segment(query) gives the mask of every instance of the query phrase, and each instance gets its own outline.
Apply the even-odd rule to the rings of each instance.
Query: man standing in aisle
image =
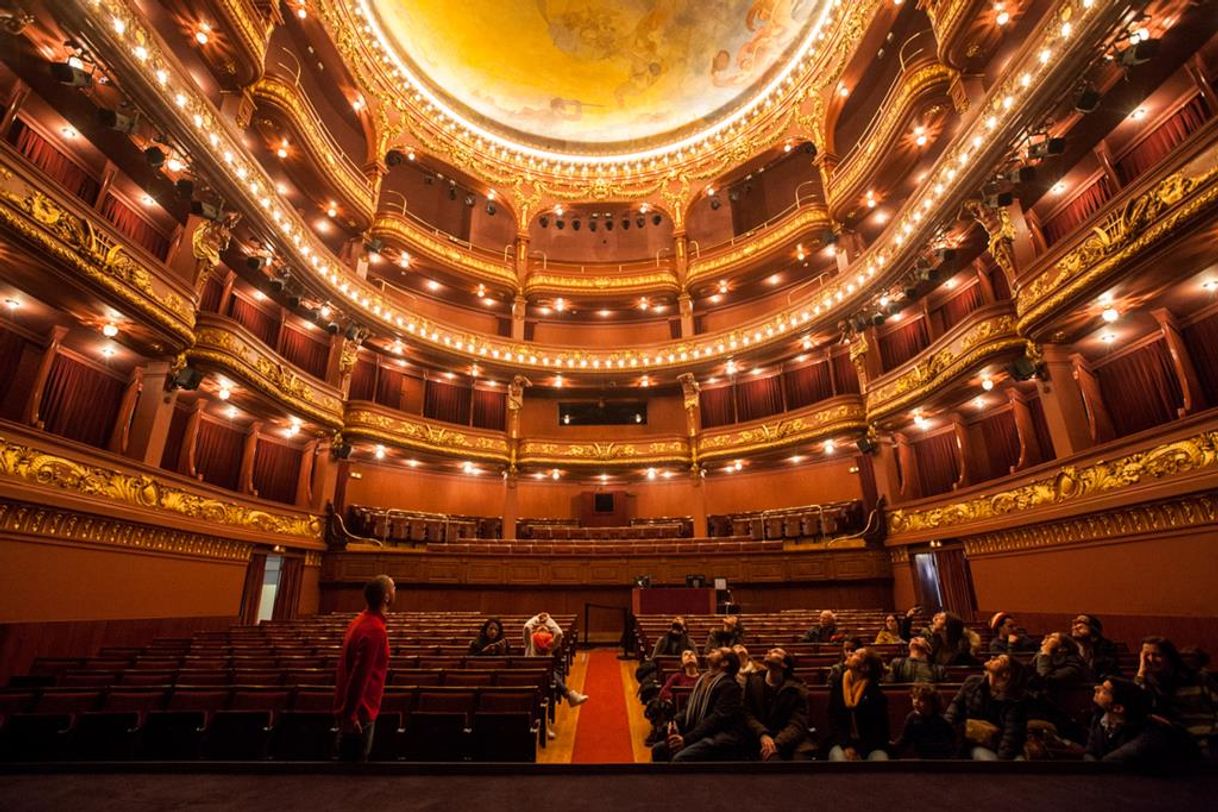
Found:
[[[372,748],[375,721],[379,712],[387,676],[390,652],[385,614],[393,603],[396,591],[394,582],[388,575],[378,575],[365,585],[364,592],[367,608],[356,616],[346,630],[337,667],[335,711],[339,730],[338,747],[340,758],[346,761],[366,761]]]

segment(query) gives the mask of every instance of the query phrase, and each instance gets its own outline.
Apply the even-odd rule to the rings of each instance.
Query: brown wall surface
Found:
[[[628,390],[617,396],[606,397],[606,400],[636,400],[645,402],[647,407],[647,423],[642,425],[588,426],[563,425],[559,422],[558,403],[563,402],[595,401],[597,396],[584,393],[558,391],[557,396],[525,396],[524,407],[521,411],[521,433],[523,437],[536,440],[636,440],[646,439],[658,434],[676,434],[684,436],[686,432],[686,419],[681,397],[674,395],[649,395],[647,389]]]
[[[602,349],[665,342],[671,339],[669,318],[621,323],[598,323],[598,316],[593,312],[582,312],[572,322],[540,321],[535,324],[533,338],[538,343]],[[636,369],[631,371],[630,377],[635,377],[641,373]]]
[[[731,475],[723,471],[724,463],[714,463],[705,480],[707,511],[712,514],[753,511],[857,499],[861,498],[861,486],[858,474],[850,473],[853,462],[852,458],[843,457],[813,464],[793,466],[788,470],[766,471],[751,474],[745,470]]]

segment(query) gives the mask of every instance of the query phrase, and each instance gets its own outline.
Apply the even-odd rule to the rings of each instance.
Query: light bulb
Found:
[[[118,335],[119,329],[115,323],[108,323],[103,326],[102,331],[103,335],[108,338],[113,338]]]

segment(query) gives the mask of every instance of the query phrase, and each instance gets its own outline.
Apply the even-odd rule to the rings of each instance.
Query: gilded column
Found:
[[[143,374],[143,367],[137,366],[132,369],[120,406],[118,414],[108,445],[108,450],[115,453],[124,454],[127,446],[132,417],[140,391]]]
[[[43,354],[31,385],[29,397],[27,401],[24,416],[24,422],[34,426],[39,426],[41,400],[52,365],[61,343],[68,332],[68,328],[64,326],[56,326],[52,329],[48,344]]]
[[[1020,456],[1013,469],[1019,470],[1038,463],[1047,458],[1046,450],[1041,448],[1036,432],[1031,410],[1016,387],[1010,387],[1006,391],[1012,412],[1020,447]]]
[[[693,301],[691,296],[688,291],[684,291],[678,295],[677,301],[680,319],[680,330],[682,339],[692,337],[695,333],[695,325],[693,311]]]

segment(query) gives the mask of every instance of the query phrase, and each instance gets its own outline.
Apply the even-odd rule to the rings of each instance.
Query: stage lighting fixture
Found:
[[[565,221],[562,220],[558,220],[554,223],[557,229],[561,230],[565,228]]]
[[[539,223],[542,228],[548,228],[549,224],[549,218],[546,216],[541,216],[539,219]]]
[[[406,155],[401,151],[396,149],[392,149],[387,152],[385,160],[387,167],[396,167],[400,165],[406,160]]]
[[[1009,171],[1005,176],[1007,181],[1012,184],[1020,184],[1032,182],[1035,178],[1036,172],[1035,167],[1028,165],[1021,165]]]
[[[1050,137],[1036,142],[1030,145],[1028,149],[1028,154],[1030,158],[1039,159],[1061,155],[1064,151],[1066,142],[1064,138],[1058,137]]]
[[[1159,39],[1145,39],[1134,44],[1118,54],[1117,61],[1124,67],[1128,68],[1143,64],[1151,60],[1157,55],[1159,47]]]
[[[174,183],[175,194],[179,197],[185,199],[192,198],[194,191],[194,182],[189,179],[183,178]]]
[[[67,61],[61,63],[51,63],[50,68],[51,77],[59,83],[73,87],[90,87],[92,83],[92,75]]]
[[[582,223],[579,219],[574,219],[572,222],[572,227],[574,231],[579,231],[581,227]]]
[[[145,149],[143,153],[146,161],[154,169],[160,169],[164,164],[166,160],[166,155],[164,151],[154,145]]]
[[[713,197],[710,202],[710,206],[712,210],[718,210],[721,205],[721,201],[717,197]]]
[[[97,120],[103,126],[125,134],[133,133],[138,123],[139,118],[138,114],[130,115],[106,108],[97,108]]]
[[[652,221],[653,225],[658,226],[662,223],[662,217],[659,213],[653,214]]]
[[[200,200],[192,200],[191,205],[191,213],[208,220],[217,221],[222,217],[223,213],[220,206]]]
[[[1102,94],[1092,86],[1089,85],[1084,87],[1077,97],[1075,103],[1074,109],[1078,112],[1084,114],[1088,114],[1093,112],[1098,109],[1102,100]]]

